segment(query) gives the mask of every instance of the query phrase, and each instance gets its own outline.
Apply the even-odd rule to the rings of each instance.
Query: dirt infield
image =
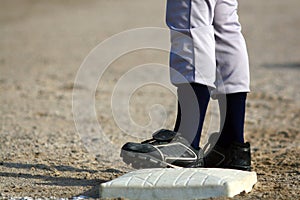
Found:
[[[0,170],[0,198],[19,197],[40,197],[47,198],[72,197],[80,195],[96,198],[99,194],[98,190],[99,184],[117,177],[133,169],[110,156],[119,151],[119,147],[125,142],[134,138],[122,132],[113,119],[110,104],[113,89],[119,78],[134,66],[147,63],[157,63],[168,64],[168,53],[149,49],[132,52],[121,57],[113,62],[100,81],[95,96],[97,117],[103,129],[116,148],[115,152],[101,152],[105,155],[96,156],[88,152],[76,130],[72,112],[72,92],[76,73],[87,54],[102,41],[124,30],[141,27],[164,27],[165,1],[154,0],[150,1],[130,0],[117,1],[75,0],[55,0],[51,1],[23,0],[2,0],[0,8]],[[252,92],[247,103],[246,130],[246,138],[252,145],[253,170],[258,174],[258,182],[250,194],[241,194],[234,199],[300,199],[300,126],[300,92],[300,73],[299,40],[300,24],[299,0],[263,0],[252,0],[240,2],[240,20],[243,25],[243,32],[247,41],[251,66]],[[169,117],[166,123],[166,128],[172,128],[175,118],[175,97],[167,90],[155,85],[142,88],[133,96],[131,104],[132,117],[138,123],[145,125],[149,120],[146,108],[156,103],[163,104]]]

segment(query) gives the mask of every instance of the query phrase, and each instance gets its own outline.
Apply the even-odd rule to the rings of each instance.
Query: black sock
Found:
[[[210,97],[210,95],[208,87],[201,84],[195,83],[187,84],[181,84],[177,86],[178,102],[178,108],[177,117],[175,125],[174,131],[181,133],[183,137],[187,139],[191,144],[192,148],[198,149],[204,120],[206,112]]]
[[[223,98],[219,98],[219,105],[221,117],[221,128],[222,128],[220,137],[217,144],[220,146],[224,147],[228,147],[232,142],[235,142],[244,143],[244,130],[245,110],[247,93],[243,92],[239,93],[236,93],[224,95]],[[222,127],[223,124],[223,129]]]

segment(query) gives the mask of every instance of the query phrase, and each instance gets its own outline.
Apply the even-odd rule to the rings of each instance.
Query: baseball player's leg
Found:
[[[236,0],[218,0],[215,9],[215,16],[214,21],[216,44],[217,74],[217,88],[214,92],[217,94],[223,93],[225,95],[219,95],[219,102],[221,117],[221,134],[216,146],[215,146],[213,150],[206,158],[206,167],[222,167],[235,168],[245,170],[250,170],[251,166],[250,143],[244,143],[244,129],[245,107],[247,92],[249,92],[249,70],[248,57],[244,38],[241,32],[241,27],[238,20],[237,9],[238,4]]]
[[[213,20],[215,0],[168,0],[167,5],[167,24],[170,28],[171,32],[171,56],[170,54],[171,79],[172,83],[178,87],[177,91],[179,104],[178,109],[178,113],[174,131],[179,132],[191,143],[194,148],[199,148],[199,143],[205,115],[210,94],[207,87],[214,87],[216,67],[215,56],[215,51],[214,30],[212,25]],[[196,98],[196,102],[193,102],[192,93],[195,93]],[[187,83],[191,83],[192,90],[188,90]]]

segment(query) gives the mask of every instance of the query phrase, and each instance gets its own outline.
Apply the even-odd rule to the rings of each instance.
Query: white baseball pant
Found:
[[[171,31],[170,75],[171,81],[174,85],[189,82],[193,82],[203,84],[214,88],[214,94],[223,93],[227,94],[241,92],[249,92],[250,79],[249,74],[249,66],[248,55],[244,38],[241,32],[241,26],[238,19],[237,9],[238,5],[237,0],[167,0],[167,6],[166,21]]]

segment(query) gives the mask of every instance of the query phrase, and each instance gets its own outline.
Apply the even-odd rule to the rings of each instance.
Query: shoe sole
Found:
[[[137,169],[146,168],[183,168],[175,165],[173,165],[164,161],[159,160],[156,158],[151,156],[151,155],[143,153],[129,152],[130,151],[121,150],[121,154],[120,155],[125,163],[132,166],[132,167]]]

